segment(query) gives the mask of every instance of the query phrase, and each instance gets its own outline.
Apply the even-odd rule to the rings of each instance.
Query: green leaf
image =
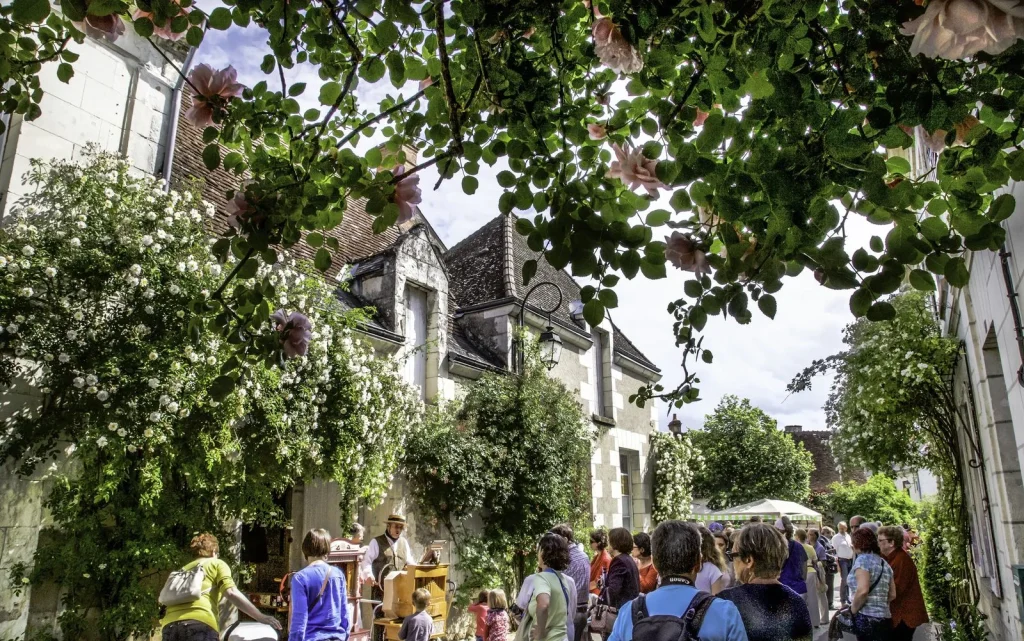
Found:
[[[933,291],[937,288],[932,274],[927,271],[920,269],[915,269],[911,271],[909,278],[910,284],[916,289],[922,291]]]
[[[326,272],[331,267],[332,261],[331,253],[325,247],[320,247],[316,253],[314,260],[314,265],[320,272]]]
[[[695,279],[685,281],[684,286],[684,292],[686,296],[696,299],[698,297],[703,293],[704,289],[700,281]]]
[[[598,298],[606,308],[616,308],[618,305],[618,299],[614,290],[608,289],[602,289],[597,293]]]
[[[517,182],[515,174],[507,170],[503,170],[497,174],[496,178],[499,185],[505,188],[512,188]]]
[[[319,102],[324,105],[332,105],[340,98],[342,91],[342,87],[340,83],[332,81],[326,83],[321,86],[319,94]]]
[[[894,319],[896,315],[896,311],[891,303],[884,301],[880,301],[873,304],[867,312],[867,319],[873,321],[885,321]]]
[[[468,195],[474,194],[477,190],[479,186],[479,182],[477,178],[473,176],[465,176],[462,181],[462,188],[464,192]]]
[[[522,269],[523,281],[524,287],[529,284],[535,275],[536,275],[538,264],[537,260],[532,259],[524,262]]]
[[[374,57],[365,62],[360,68],[360,77],[368,82],[373,83],[381,79],[387,71],[385,63],[378,58]]]
[[[86,15],[87,8],[84,0],[61,0],[60,4],[61,12],[66,19],[76,22],[83,21]]]
[[[639,253],[632,249],[622,254],[620,261],[620,268],[623,274],[629,279],[634,278],[640,270],[642,259]]]
[[[219,144],[213,143],[205,147],[202,153],[202,157],[205,165],[211,171],[216,169],[220,164],[220,149]]]
[[[144,38],[152,37],[155,29],[155,25],[149,18],[141,17],[133,21],[133,26],[137,34]]]
[[[910,162],[906,159],[898,156],[892,156],[886,160],[886,166],[889,173],[894,174],[898,174],[906,176],[910,174],[911,170]]]
[[[970,276],[965,260],[961,257],[954,257],[949,260],[944,267],[943,274],[951,286],[959,288],[965,287],[968,284]]]
[[[11,15],[14,21],[24,24],[43,22],[50,14],[51,8],[48,0],[14,0],[11,6]]]
[[[605,315],[605,309],[603,305],[596,297],[584,304],[583,311],[584,318],[591,327],[597,327],[603,322]]]
[[[302,82],[298,82],[291,85],[288,90],[288,96],[294,97],[302,94],[306,87],[306,83]]]
[[[873,295],[868,289],[859,289],[850,297],[850,310],[854,317],[859,318],[867,314],[873,300]]]
[[[208,25],[213,29],[222,31],[228,29],[231,24],[231,11],[224,7],[216,7],[210,14],[208,18]]]
[[[920,224],[922,233],[928,240],[935,241],[945,238],[948,234],[948,229],[945,223],[939,217],[930,217],[923,220]]]
[[[997,223],[1010,217],[1014,212],[1016,203],[1013,195],[1007,193],[1001,195],[994,200],[989,210],[989,217],[991,221]]]
[[[757,300],[758,307],[763,314],[769,318],[774,319],[777,309],[776,299],[771,295],[763,295]]]
[[[674,193],[670,200],[670,204],[675,211],[678,212],[692,209],[692,203],[689,195],[686,189],[677,189]]]
[[[703,307],[698,306],[691,309],[688,315],[688,319],[690,324],[695,330],[700,331],[705,327],[707,320],[707,313]]]
[[[203,30],[197,26],[191,26],[186,33],[186,42],[193,47],[199,47],[203,40],[204,36]]]
[[[306,243],[312,247],[317,248],[323,246],[324,242],[324,236],[319,232],[312,232],[306,235]]]
[[[872,251],[876,253],[880,253],[884,250],[884,246],[883,242],[881,238],[877,236],[872,236],[869,242],[869,246]]]
[[[237,274],[238,278],[243,280],[252,278],[256,276],[260,262],[253,258],[248,258],[242,265]]]
[[[209,391],[212,399],[219,402],[223,401],[226,397],[232,393],[236,385],[235,379],[229,376],[222,375],[214,379],[210,386]]]
[[[67,84],[74,75],[74,70],[71,64],[65,63],[60,63],[57,68],[57,76],[60,81]]]
[[[769,97],[774,94],[775,88],[767,78],[764,69],[751,75],[743,87],[744,92],[748,94],[754,99],[761,99]]]
[[[387,19],[378,23],[375,29],[375,33],[378,45],[381,51],[390,48],[399,40],[400,36],[399,30],[395,24]]]
[[[667,277],[666,266],[663,258],[660,262],[651,261],[645,258],[641,262],[640,267],[641,271],[645,277],[651,280],[655,280]]]
[[[646,224],[652,227],[660,226],[665,224],[670,220],[671,214],[668,210],[658,209],[649,213],[646,218]]]

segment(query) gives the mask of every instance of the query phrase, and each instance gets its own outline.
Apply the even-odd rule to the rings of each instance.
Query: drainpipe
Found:
[[[1011,255],[1003,244],[999,253],[1002,269],[1003,278],[1014,324],[1014,331],[1021,363],[1017,371],[1017,380],[1024,387],[1024,326],[1022,326],[1021,314],[1018,302],[1018,296],[1013,284],[1013,280],[1008,260]]]
[[[164,159],[163,176],[165,183],[165,190],[170,191],[177,132],[185,77],[188,73],[193,61],[197,48],[193,47],[189,49],[181,69],[181,73],[175,85],[172,95],[170,125]]]

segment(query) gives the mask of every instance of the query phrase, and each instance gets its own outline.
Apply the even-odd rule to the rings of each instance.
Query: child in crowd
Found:
[[[490,591],[488,604],[489,608],[486,618],[486,629],[484,641],[506,641],[510,625],[509,615],[507,611],[508,607],[508,602],[504,591],[500,589]]]
[[[423,587],[413,591],[412,600],[417,612],[413,615],[405,618],[398,635],[400,641],[428,641],[433,631],[433,618],[425,611],[430,603],[430,592]]]
[[[476,627],[475,633],[476,641],[483,641],[486,634],[486,619],[488,611],[489,593],[487,590],[482,590],[478,596],[478,600],[467,608],[470,613],[474,615],[475,619]]]

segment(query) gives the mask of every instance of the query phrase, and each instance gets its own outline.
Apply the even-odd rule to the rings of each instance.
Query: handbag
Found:
[[[611,633],[618,613],[618,609],[602,603],[598,603],[590,608],[590,622],[589,627],[591,632],[607,636]]]
[[[173,606],[196,601],[203,595],[202,585],[205,578],[205,569],[200,561],[196,566],[189,570],[180,569],[171,572],[159,594],[158,603],[164,606]]]

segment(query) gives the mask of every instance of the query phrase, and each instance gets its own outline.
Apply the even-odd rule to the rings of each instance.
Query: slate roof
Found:
[[[497,216],[444,254],[450,277],[451,290],[464,308],[504,299],[512,299],[520,301],[536,283],[545,281],[554,283],[561,289],[563,296],[561,304],[552,316],[557,324],[584,335],[589,336],[583,325],[575,322],[570,317],[570,303],[580,298],[580,286],[566,271],[552,267],[540,254],[530,249],[525,238],[514,230],[515,218],[512,214]],[[613,322],[613,343],[616,352],[656,372],[661,370],[637,348]],[[551,287],[541,287],[530,296],[530,307],[547,310],[556,304],[558,295]],[[522,280],[522,268],[525,262],[532,259],[538,261],[537,271],[529,286],[524,286]]]

